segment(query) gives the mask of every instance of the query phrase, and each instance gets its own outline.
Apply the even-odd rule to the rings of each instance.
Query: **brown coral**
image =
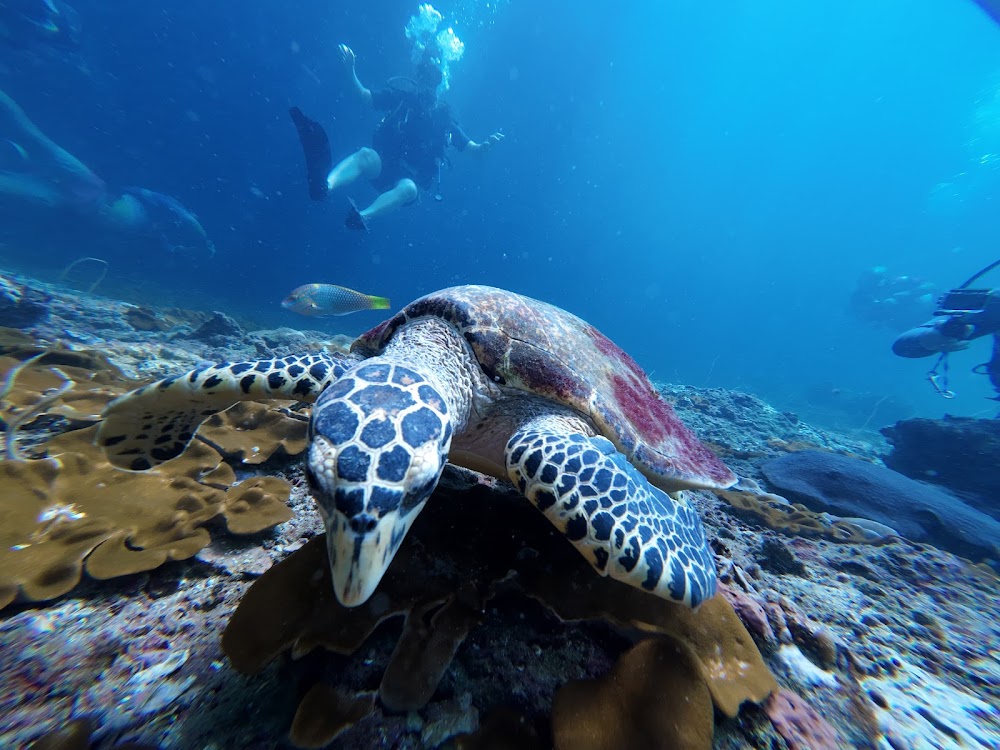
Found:
[[[698,659],[702,676],[709,688],[716,706],[729,717],[735,717],[744,701],[760,702],[777,687],[752,638],[726,598],[718,595],[704,602],[696,612],[606,578],[597,577],[580,561],[578,572],[566,581],[548,569],[522,570],[518,581],[526,592],[538,599],[565,620],[606,619],[649,632],[670,637],[690,648]],[[571,561],[559,559],[560,565],[567,565]]]
[[[63,416],[73,422],[92,423],[100,419],[100,413],[109,401],[134,387],[135,383],[127,378],[114,366],[87,353],[56,350],[40,350],[29,356],[39,357],[29,362],[13,356],[0,356],[0,381],[8,380],[9,391],[4,398],[7,419],[28,410],[37,411],[32,417],[44,414],[55,414]],[[52,369],[57,364],[60,372],[73,383],[71,387],[40,412],[36,408],[46,394],[63,385],[63,379]],[[23,364],[22,368],[15,373],[15,368]]]
[[[595,574],[588,564],[530,505],[508,491],[492,493],[481,486],[454,495],[439,490],[417,520],[372,598],[359,608],[346,609],[333,596],[323,538],[315,539],[269,570],[251,586],[224,633],[222,646],[237,670],[254,673],[285,648],[298,658],[320,645],[339,654],[352,654],[385,618],[406,613],[406,624],[378,691],[384,706],[398,710],[415,710],[428,702],[459,644],[500,581],[516,571],[513,583],[564,619],[604,619],[653,634],[663,655],[680,653],[677,669],[687,677],[669,687],[679,708],[673,722],[686,723],[688,706],[705,704],[694,696],[708,695],[709,737],[712,702],[727,716],[735,716],[743,700],[760,701],[777,687],[752,639],[725,598],[715,596],[695,612]],[[691,721],[700,725],[697,736],[703,737],[705,724],[693,707]],[[627,716],[618,713],[622,722],[645,722],[638,714]],[[630,675],[634,664],[627,658],[620,668]],[[610,703],[600,708],[610,714],[619,710]],[[300,707],[305,722],[308,718],[307,707]],[[627,732],[646,730],[631,726]]]
[[[555,750],[615,750],[619,748],[670,748],[674,750],[711,750],[714,731],[712,697],[702,677],[698,659],[684,643],[668,638],[650,638],[639,643],[621,657],[611,673],[602,679],[570,682],[556,693],[553,708],[553,733]]]
[[[281,479],[263,478],[247,481],[226,492],[224,488],[235,482],[235,475],[216,452],[198,443],[156,472],[134,473],[111,468],[93,442],[95,427],[62,434],[45,444],[51,457],[34,461],[0,461],[0,477],[6,491],[0,499],[0,607],[8,605],[20,591],[25,598],[36,601],[57,597],[77,586],[84,568],[93,577],[102,579],[153,569],[167,560],[190,558],[210,541],[204,524],[221,515],[234,533],[252,533],[289,519],[292,514],[285,504],[290,488]]]
[[[320,682],[311,688],[302,700],[298,708],[289,733],[290,740],[299,748],[318,748],[326,746],[346,730],[373,712],[375,693],[367,692],[351,695]]]
[[[288,401],[251,402],[245,401],[209,418],[199,429],[199,437],[212,445],[228,458],[235,458],[246,464],[253,465],[265,462],[280,450],[284,455],[293,456],[302,453],[306,447],[307,422],[305,418],[296,418],[283,410],[285,406],[295,402]]]
[[[737,512],[750,515],[771,528],[796,535],[820,536],[832,541],[857,544],[879,544],[886,540],[882,537],[873,537],[871,533],[851,522],[841,519],[832,519],[823,514],[812,511],[804,505],[780,502],[772,496],[729,490],[713,491]]]

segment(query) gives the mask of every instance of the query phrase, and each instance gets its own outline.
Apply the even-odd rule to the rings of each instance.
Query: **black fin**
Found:
[[[328,191],[326,179],[333,165],[329,141],[326,133],[320,124],[304,115],[298,107],[291,107],[289,112],[297,129],[300,141],[302,145],[306,164],[310,198],[314,200],[323,200],[326,196]]]
[[[362,231],[366,233],[369,231],[368,223],[361,214],[355,203],[352,199],[348,199],[349,204],[348,213],[345,222],[346,226],[353,230]]]

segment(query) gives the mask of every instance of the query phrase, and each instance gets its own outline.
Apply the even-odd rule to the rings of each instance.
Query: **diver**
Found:
[[[895,329],[918,316],[923,316],[933,312],[936,295],[935,285],[913,276],[891,274],[885,266],[876,266],[863,272],[859,277],[850,298],[850,309],[857,318],[871,324]]]
[[[198,219],[176,199],[144,188],[128,187],[117,194],[110,192],[104,181],[75,156],[50,139],[7,94],[0,90],[0,206],[11,199],[81,216],[99,226],[127,236],[138,236],[154,239],[166,253],[183,253],[189,256],[214,255],[215,248]]]
[[[342,63],[351,78],[352,87],[361,101],[384,113],[374,133],[372,147],[363,147],[333,166],[327,136],[321,125],[307,117],[295,106],[290,111],[305,153],[310,198],[321,201],[331,192],[363,178],[369,180],[380,193],[370,205],[360,211],[351,200],[345,224],[351,229],[367,230],[369,221],[416,201],[421,190],[430,190],[438,179],[449,146],[461,151],[485,152],[504,138],[502,133],[494,133],[482,142],[473,141],[461,128],[447,104],[437,96],[442,80],[441,61],[428,52],[418,61],[412,78],[398,77],[389,80],[384,88],[371,90],[358,79],[355,67],[355,53],[346,44],[339,44]]]
[[[970,289],[970,285],[983,275],[1000,265],[999,260],[973,276],[962,285],[946,293],[939,301],[934,317],[921,325],[902,334],[893,342],[892,349],[897,356],[915,358],[939,355],[937,362],[928,374],[928,378],[937,392],[949,399],[955,394],[947,388],[947,354],[967,348],[970,341],[992,335],[993,343],[991,360],[973,368],[973,372],[987,375],[997,395],[990,398],[1000,401],[1000,288]]]

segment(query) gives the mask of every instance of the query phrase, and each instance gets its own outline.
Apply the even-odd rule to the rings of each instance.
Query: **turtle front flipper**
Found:
[[[506,445],[505,456],[509,477],[525,496],[572,542],[581,554],[601,573],[666,599],[695,607],[716,592],[716,577],[714,563],[699,516],[681,494],[672,497],[654,486],[604,437],[565,432],[564,425],[542,417],[534,419],[513,434]]]
[[[295,399],[311,402],[332,382],[339,378],[353,362],[348,358],[325,354],[314,354],[277,359],[242,362],[227,362],[199,368],[182,375],[167,378],[122,395],[105,406],[96,441],[105,451],[111,464],[123,469],[146,470],[182,454],[204,420],[242,400],[273,399]]]

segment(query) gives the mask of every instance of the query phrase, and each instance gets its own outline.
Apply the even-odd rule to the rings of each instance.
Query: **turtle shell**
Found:
[[[726,488],[736,484],[738,477],[687,428],[653,386],[646,374],[630,356],[587,322],[553,305],[498,288],[472,285],[444,289],[413,301],[392,317],[359,337],[351,349],[367,355],[377,355],[400,326],[420,317],[436,317],[451,323],[470,345],[486,375],[499,384],[545,397],[586,414],[600,431],[655,484],[668,491],[686,488]]]

